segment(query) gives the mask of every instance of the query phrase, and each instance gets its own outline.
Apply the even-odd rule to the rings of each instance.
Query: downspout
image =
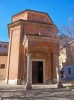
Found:
[[[53,55],[51,51],[51,81],[53,84]]]

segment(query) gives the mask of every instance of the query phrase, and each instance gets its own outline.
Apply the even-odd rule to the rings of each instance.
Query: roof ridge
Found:
[[[13,17],[24,12],[28,11],[40,13],[47,14],[48,16],[48,13],[39,11],[27,9],[25,10],[24,10],[12,16]]]

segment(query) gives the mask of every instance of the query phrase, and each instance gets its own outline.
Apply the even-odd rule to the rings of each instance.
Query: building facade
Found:
[[[6,71],[7,61],[8,49],[8,42],[4,42],[0,41],[0,80],[5,80],[6,76]]]
[[[12,23],[8,24],[8,29],[10,41],[9,43],[8,58],[7,63],[6,78],[6,82],[9,84],[22,84],[27,82],[28,83],[34,84],[43,83],[47,83],[54,82],[56,78],[56,62],[58,58],[59,52],[59,44],[57,35],[58,31],[57,27],[55,25],[52,21],[48,14],[46,13],[29,10],[26,10],[13,16],[12,17]]]
[[[60,48],[59,52],[60,54],[59,59],[59,63],[60,69],[62,69],[64,73],[63,74],[63,78],[71,79],[74,78],[74,40],[71,41]]]

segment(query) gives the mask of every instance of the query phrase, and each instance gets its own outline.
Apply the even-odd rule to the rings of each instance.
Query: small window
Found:
[[[5,64],[0,64],[0,68],[4,69],[5,68]]]
[[[68,68],[68,74],[71,74],[71,68]]]
[[[2,48],[2,45],[0,43],[0,48]]]
[[[62,79],[64,76],[64,71],[60,71],[60,75]]]
[[[7,45],[4,45],[4,48],[7,48]]]

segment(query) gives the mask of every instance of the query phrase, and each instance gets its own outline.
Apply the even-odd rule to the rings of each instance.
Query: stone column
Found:
[[[58,88],[62,88],[63,86],[61,82],[60,76],[60,72],[59,63],[59,57],[60,56],[56,55],[56,68],[57,80],[57,86]]]
[[[31,65],[30,67],[30,61],[31,57],[30,59],[31,55],[32,54],[27,54],[27,81],[26,86],[26,90],[31,90],[32,88],[30,80],[30,71],[31,73],[30,69]]]

